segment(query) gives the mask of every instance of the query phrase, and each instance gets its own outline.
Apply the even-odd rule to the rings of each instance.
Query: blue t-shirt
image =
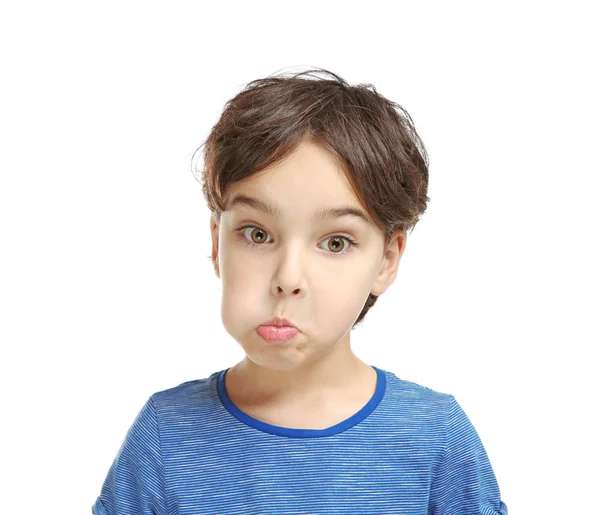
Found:
[[[376,391],[368,403],[351,417],[327,429],[291,429],[265,423],[244,413],[231,402],[225,389],[224,376],[228,369],[152,394],[135,418],[111,466],[92,510],[93,515],[213,515],[298,514],[507,515],[489,459],[472,424],[454,397],[399,378],[391,372],[374,367],[378,377]]]

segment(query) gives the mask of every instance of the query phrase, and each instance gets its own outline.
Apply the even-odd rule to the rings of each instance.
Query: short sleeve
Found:
[[[501,501],[499,488],[487,454],[475,429],[466,414],[453,396],[451,396],[445,430],[446,438],[445,448],[437,467],[434,468],[430,494],[428,515],[508,515],[507,506]]]
[[[154,403],[151,396],[137,415],[126,436],[109,470],[101,489],[101,493],[92,507],[92,514],[97,515],[166,515],[164,472],[156,412]]]

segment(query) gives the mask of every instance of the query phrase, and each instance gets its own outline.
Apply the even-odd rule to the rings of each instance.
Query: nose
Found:
[[[278,286],[278,293],[281,292],[287,293],[289,291],[285,288],[280,287],[282,286]],[[300,288],[295,288],[295,289],[290,292],[297,295],[300,291]]]
[[[292,294],[299,295],[304,289],[306,269],[306,261],[301,251],[295,251],[291,248],[283,252],[275,273],[273,279],[276,289],[277,295],[286,294]]]

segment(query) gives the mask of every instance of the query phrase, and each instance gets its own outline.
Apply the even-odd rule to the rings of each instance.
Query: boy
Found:
[[[454,397],[398,378],[391,372],[364,363],[351,351],[350,332],[393,282],[410,232],[427,207],[428,156],[407,112],[364,85],[353,87],[332,72],[327,79],[311,78],[310,72],[253,81],[229,102],[204,144],[203,193],[211,211],[212,265],[222,284],[222,324],[244,349],[246,357],[233,367],[152,395],[136,417],[110,469],[92,512],[96,515],[301,514],[336,514],[507,515],[492,468],[476,431]]]

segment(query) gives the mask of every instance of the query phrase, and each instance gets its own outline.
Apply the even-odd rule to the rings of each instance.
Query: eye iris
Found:
[[[341,242],[341,238],[337,237],[335,238],[331,238],[328,245],[330,249],[335,250],[339,250],[337,249],[343,248],[343,243]],[[332,247],[332,242],[338,242],[337,245],[338,246]]]
[[[260,234],[264,235],[265,233],[260,229],[254,229],[251,234],[256,234],[257,232]],[[264,242],[264,236],[263,237],[258,239],[261,240],[256,243],[262,243],[263,240]],[[254,237],[251,238],[254,240]]]

